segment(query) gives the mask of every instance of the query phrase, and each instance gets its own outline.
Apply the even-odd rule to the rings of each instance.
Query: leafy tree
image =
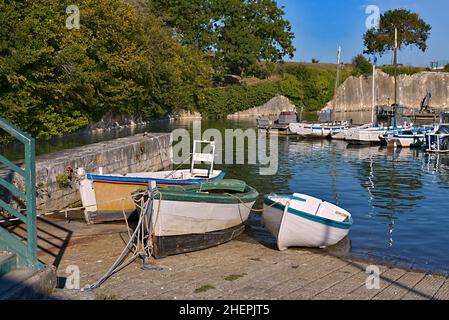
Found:
[[[352,67],[353,65],[355,75],[362,75],[360,74],[366,75],[371,73],[372,71],[372,64],[361,54],[360,54],[353,58],[352,63]]]
[[[366,49],[363,53],[373,55],[378,54],[381,56],[387,52],[393,50],[395,45],[395,28],[398,28],[398,45],[399,49],[403,46],[408,46],[412,45],[417,47],[424,52],[427,48],[427,40],[430,36],[431,26],[419,17],[419,15],[408,10],[402,9],[388,11],[381,15],[380,20],[379,28],[375,30],[375,28],[368,30],[364,36],[364,42]]]
[[[139,114],[145,117],[161,116],[175,108],[192,109],[203,95],[204,88],[210,85],[211,67],[201,52],[190,47],[184,47],[173,38],[171,31],[164,27],[162,22],[145,8],[138,11],[132,6],[120,0],[79,0],[78,4],[81,14],[81,29],[68,30],[65,26],[65,8],[73,2],[69,0],[13,1],[0,0],[0,115],[34,136],[41,137],[57,136],[76,131],[97,120],[109,111],[117,113]]]
[[[449,64],[447,64],[444,69],[446,72],[449,72]]]
[[[314,58],[312,58],[311,62],[314,64],[318,64],[320,61],[318,59]]]
[[[152,0],[151,3],[156,13],[173,29],[179,41],[185,45],[192,45],[209,54],[212,58],[216,71],[221,74],[230,73],[240,75],[251,72],[258,61],[279,61],[286,55],[292,57],[295,50],[292,44],[294,35],[291,31],[291,24],[283,18],[284,13],[275,0]]]

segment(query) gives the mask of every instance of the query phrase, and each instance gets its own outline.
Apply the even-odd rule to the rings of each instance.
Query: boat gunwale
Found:
[[[137,184],[147,184],[151,181],[156,181],[156,183],[161,184],[176,185],[193,184],[209,182],[221,180],[225,177],[225,172],[221,172],[216,176],[211,178],[183,179],[171,179],[149,178],[138,177],[116,176],[110,176],[94,174],[87,174],[86,179],[90,180],[95,183],[95,182],[102,183],[122,183]]]
[[[328,226],[336,228],[345,230],[349,230],[353,224],[353,220],[352,215],[347,222],[341,222],[322,217],[318,216],[302,211],[289,207],[288,212],[302,218]],[[292,195],[279,195],[276,194],[272,195],[266,195],[264,198],[264,204],[276,208],[280,210],[285,211],[285,205],[282,204],[271,199],[270,197],[275,197],[286,198],[305,201],[304,199],[299,198]]]
[[[243,203],[245,204],[255,202],[259,196],[258,191],[254,188],[246,184],[245,191],[241,193],[237,193],[230,195],[232,193],[222,193],[224,194],[214,193],[200,192],[180,190],[176,190],[164,188],[159,189],[155,196],[155,200],[160,200],[162,197],[162,201],[167,200],[167,201],[184,202],[212,203],[227,204],[238,204]],[[138,190],[134,192],[138,194],[145,190]]]

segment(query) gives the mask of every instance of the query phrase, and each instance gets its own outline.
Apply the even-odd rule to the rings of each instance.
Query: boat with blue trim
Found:
[[[195,141],[193,149],[191,169],[153,172],[146,172],[130,173],[122,175],[116,174],[103,174],[101,167],[99,173],[86,173],[83,168],[78,169],[80,195],[87,223],[92,224],[101,222],[122,220],[127,217],[136,210],[136,208],[130,193],[149,185],[151,181],[155,181],[158,188],[162,188],[172,186],[183,186],[218,181],[224,179],[225,173],[221,171],[213,169],[215,152],[215,143],[208,141]],[[196,152],[198,144],[209,144],[211,147],[210,152]],[[195,164],[200,162],[211,164],[208,169],[195,168]]]
[[[427,127],[429,128],[424,127],[422,128],[416,128],[403,130],[399,130],[396,132],[386,134],[381,136],[380,139],[385,141],[386,145],[391,148],[400,147],[405,148],[420,147],[425,141],[426,134],[432,132],[434,128]]]
[[[335,245],[347,236],[353,224],[353,220],[351,214],[347,211],[335,205],[307,195],[296,193],[292,195],[282,195],[272,194],[264,197],[264,205],[263,220],[265,225],[276,239],[279,250],[285,250],[290,247],[316,247],[321,248]]]

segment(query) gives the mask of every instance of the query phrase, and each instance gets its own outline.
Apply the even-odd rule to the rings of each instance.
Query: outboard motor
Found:
[[[440,143],[439,141],[440,149],[441,150],[449,150],[449,126],[440,126],[440,127],[437,132],[437,134],[445,135],[446,136],[440,137]]]

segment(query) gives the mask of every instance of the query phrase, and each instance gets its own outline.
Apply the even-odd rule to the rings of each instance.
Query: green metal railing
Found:
[[[35,159],[35,140],[31,137],[4,119],[0,117],[0,127],[23,144],[25,151],[25,168],[23,169],[0,154],[0,162],[10,169],[24,178],[26,187],[24,192],[18,189],[11,183],[0,177],[0,185],[11,193],[15,197],[25,203],[24,214],[15,209],[5,201],[7,199],[0,199],[0,207],[11,215],[17,218],[26,225],[27,234],[26,241],[22,241],[0,225],[0,248],[15,253],[18,258],[19,265],[26,266],[38,269],[42,268],[42,264],[37,260],[37,237],[36,214],[36,182]]]

